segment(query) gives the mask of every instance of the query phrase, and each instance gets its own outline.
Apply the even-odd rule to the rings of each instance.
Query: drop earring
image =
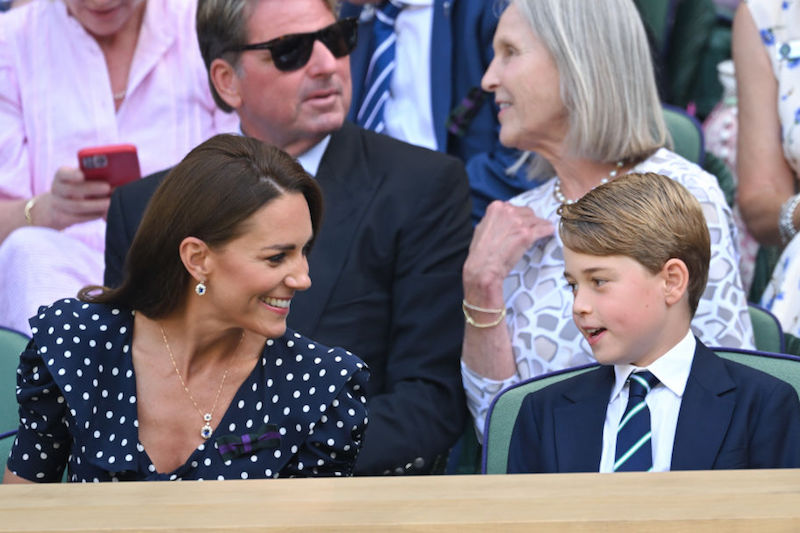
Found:
[[[197,283],[195,287],[195,291],[197,295],[202,296],[206,293],[207,289],[205,283],[201,281]]]

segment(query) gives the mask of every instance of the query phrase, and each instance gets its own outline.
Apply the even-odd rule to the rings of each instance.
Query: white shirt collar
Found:
[[[685,336],[678,343],[647,367],[643,368],[628,364],[614,365],[616,381],[610,399],[614,399],[619,395],[631,373],[638,371],[648,370],[679,398],[683,395],[691,368],[697,341],[690,329]]]
[[[315,177],[318,171],[320,163],[330,141],[331,135],[329,134],[318,143],[296,158],[305,171],[313,177]]]
[[[331,137],[329,133],[318,143],[296,158],[299,164],[303,167],[305,171],[313,177],[316,177],[321,160],[328,145]],[[240,135],[245,136],[240,123],[239,130]]]

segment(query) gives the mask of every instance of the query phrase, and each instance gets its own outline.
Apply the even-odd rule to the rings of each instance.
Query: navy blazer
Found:
[[[324,221],[309,258],[312,287],[295,295],[288,319],[289,327],[325,345],[345,347],[367,363],[372,373],[367,388],[369,421],[355,473],[428,472],[436,456],[445,453],[462,432],[467,415],[459,363],[463,332],[461,270],[471,238],[469,188],[463,164],[455,158],[404,143],[347,123],[331,136],[316,177],[323,191],[325,206]],[[116,286],[120,283],[125,256],[148,201],[164,173],[118,188],[112,196],[107,228],[105,285]]]
[[[528,180],[524,170],[510,175],[505,172],[521,154],[518,150],[502,146],[499,140],[498,109],[491,94],[487,94],[463,135],[458,135],[447,131],[448,116],[464,99],[472,88],[480,87],[482,77],[493,57],[492,41],[499,17],[499,8],[493,0],[434,0],[430,58],[431,108],[435,136],[439,150],[458,157],[465,162],[472,192],[473,204],[473,222],[480,221],[489,202],[495,199],[506,200],[533,187],[537,184]],[[359,26],[358,44],[350,57],[353,92],[349,119],[355,121],[355,116],[362,102],[366,75],[372,48],[372,18],[362,17]],[[344,2],[340,13],[342,17],[360,17],[363,7]]]
[[[671,462],[671,470],[692,470],[800,467],[800,403],[796,391],[789,384],[763,372],[719,357],[698,340],[694,358],[679,412]],[[510,443],[508,473],[598,472],[600,463],[605,416],[615,377],[613,366],[601,366],[596,369],[552,385],[526,396],[519,412]]]

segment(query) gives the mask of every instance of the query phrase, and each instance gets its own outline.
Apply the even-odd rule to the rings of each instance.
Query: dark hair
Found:
[[[196,30],[201,54],[207,70],[210,89],[217,106],[224,111],[229,112],[234,111],[219,95],[210,77],[210,66],[214,59],[221,58],[231,64],[234,68],[238,68],[238,62],[241,52],[223,52],[227,49],[248,44],[247,21],[255,7],[254,2],[247,0],[199,0],[196,15]],[[338,0],[322,0],[335,16],[337,12]]]
[[[298,193],[304,196],[309,208],[314,236],[318,233],[323,207],[322,194],[317,184],[293,158],[277,148],[255,139],[233,135],[217,135],[192,150],[165,178],[152,197],[127,255],[124,281],[119,288],[86,287],[79,292],[80,300],[121,306],[137,310],[152,318],[162,317],[173,311],[182,303],[190,284],[190,277],[179,255],[179,245],[188,235],[203,240],[211,248],[218,248],[241,235],[245,221],[258,210],[283,194]]]
[[[622,255],[634,259],[655,275],[670,258],[683,260],[689,273],[688,296],[690,311],[693,316],[707,284],[711,252],[709,232],[700,203],[684,186],[672,179],[656,173],[629,173],[597,187],[572,204],[565,204],[559,208],[560,219],[559,232],[564,246],[579,253],[599,256]]]

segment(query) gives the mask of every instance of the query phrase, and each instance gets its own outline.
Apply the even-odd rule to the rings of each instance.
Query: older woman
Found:
[[[483,78],[483,87],[494,94],[499,107],[500,139],[506,145],[537,152],[551,166],[554,177],[541,186],[506,203],[494,202],[476,229],[463,272],[465,299],[463,305],[467,323],[462,354],[462,372],[468,403],[480,433],[490,401],[499,390],[524,378],[593,361],[588,344],[571,320],[571,294],[564,281],[562,245],[554,230],[558,221],[557,207],[571,202],[598,185],[628,171],[661,173],[685,185],[701,202],[711,234],[712,248],[709,283],[692,323],[696,336],[709,345],[752,347],[752,330],[737,268],[731,213],[715,178],[663,147],[667,140],[645,33],[634,5],[630,0],[587,2],[580,0],[512,0],[501,18],[494,39],[495,58]],[[597,285],[607,281],[598,276]]]
[[[76,298],[58,301],[32,318],[33,342],[22,355],[18,373],[19,431],[8,461],[4,481],[57,481],[67,464],[70,481],[251,478],[351,474],[366,423],[363,389],[368,376],[362,361],[342,348],[329,349],[285,328],[293,294],[310,286],[306,255],[318,230],[322,205],[321,192],[313,180],[288,155],[251,138],[218,135],[195,149],[168,175],[151,200],[129,252],[126,279],[118,289],[86,288]]]
[[[761,244],[786,246],[761,302],[777,316],[785,331],[800,337],[800,238],[797,233],[800,228],[800,129],[800,67],[800,3],[777,0],[748,0],[738,8],[733,27],[733,54],[736,67],[739,118],[737,164],[739,177],[738,202],[748,228]]]

